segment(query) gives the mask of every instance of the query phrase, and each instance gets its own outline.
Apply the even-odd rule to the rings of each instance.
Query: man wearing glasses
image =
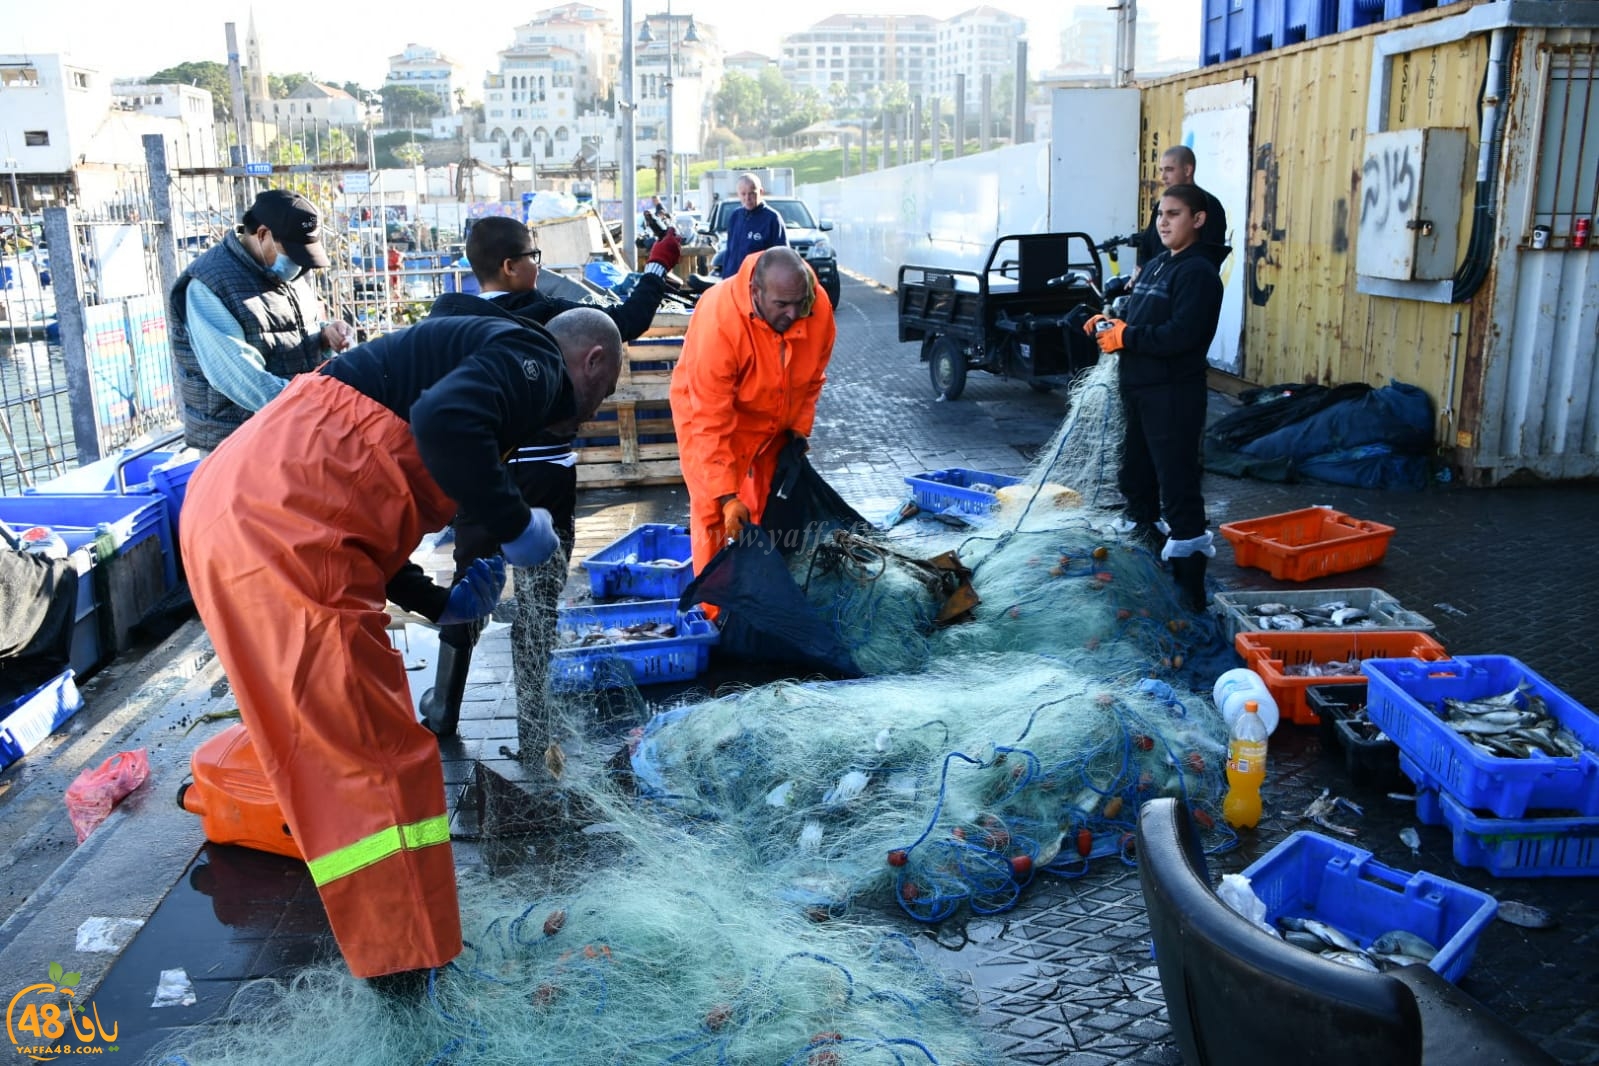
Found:
[[[435,302],[429,317],[464,315],[507,315],[542,325],[561,312],[589,305],[549,296],[536,290],[541,258],[527,226],[514,218],[493,215],[475,222],[467,237],[466,255],[482,291],[478,294],[445,294]],[[570,555],[575,533],[576,455],[573,446],[578,424],[550,428],[542,438],[520,449],[509,459],[508,468],[527,505],[549,511],[566,555]],[[421,706],[424,724],[441,738],[455,735],[473,649],[483,625],[482,621],[440,627],[440,651],[435,683],[423,696]],[[646,267],[627,300],[618,306],[600,309],[613,320],[624,342],[634,340],[647,330],[666,291],[665,275],[676,265],[681,253],[681,241],[674,230],[653,245]],[[457,582],[475,559],[495,555],[500,545],[465,509],[456,517],[454,553]],[[518,595],[530,595],[537,582],[517,577]],[[401,576],[408,582],[429,581],[419,568]],[[391,599],[404,604],[404,590],[391,585]],[[563,581],[551,580],[557,590]]]

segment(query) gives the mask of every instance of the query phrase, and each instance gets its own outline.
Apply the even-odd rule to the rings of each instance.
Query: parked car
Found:
[[[834,248],[825,233],[833,229],[833,223],[827,219],[817,220],[803,201],[795,198],[768,197],[763,200],[783,218],[789,246],[806,259],[816,273],[819,281],[835,308],[840,299],[840,277]],[[699,232],[724,246],[730,218],[742,205],[736,200],[723,199],[717,203],[710,224]],[[720,274],[722,252],[718,251],[712,261],[712,273]]]

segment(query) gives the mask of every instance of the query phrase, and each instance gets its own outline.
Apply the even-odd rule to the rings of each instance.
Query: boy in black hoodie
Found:
[[[1141,268],[1123,320],[1094,315],[1084,327],[1105,353],[1120,353],[1118,377],[1126,429],[1118,480],[1128,519],[1147,535],[1163,516],[1169,528],[1160,556],[1171,563],[1173,576],[1187,607],[1197,611],[1205,607],[1204,577],[1208,558],[1215,554],[1201,490],[1201,445],[1207,402],[1207,352],[1216,331],[1223,291],[1217,265],[1231,249],[1199,243],[1199,231],[1205,225],[1207,197],[1196,185],[1167,187],[1158,206],[1156,227],[1166,250]]]

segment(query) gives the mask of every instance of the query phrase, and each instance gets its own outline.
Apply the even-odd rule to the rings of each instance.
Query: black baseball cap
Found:
[[[306,269],[328,268],[330,262],[320,241],[319,214],[308,199],[285,190],[275,189],[261,192],[245,215],[243,221],[247,228],[263,225],[268,228],[274,239],[293,262]]]

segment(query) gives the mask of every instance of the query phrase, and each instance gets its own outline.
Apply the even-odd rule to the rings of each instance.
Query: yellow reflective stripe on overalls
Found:
[[[438,815],[408,825],[388,828],[328,854],[309,861],[308,865],[314,882],[318,887],[361,870],[403,850],[413,850],[449,842],[448,815]]]

